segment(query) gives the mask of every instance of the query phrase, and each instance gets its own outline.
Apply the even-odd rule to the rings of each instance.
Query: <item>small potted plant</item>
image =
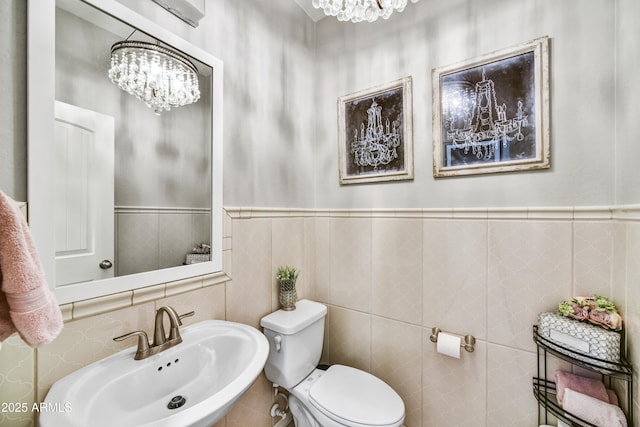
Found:
[[[282,309],[288,311],[295,310],[296,306],[295,305],[297,298],[296,288],[295,287],[299,272],[295,267],[285,266],[278,267],[276,276],[279,287],[279,301]]]

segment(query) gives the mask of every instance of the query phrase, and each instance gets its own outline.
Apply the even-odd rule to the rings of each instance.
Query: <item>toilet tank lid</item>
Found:
[[[316,321],[326,316],[327,310],[325,305],[312,301],[304,299],[296,302],[296,309],[290,311],[278,310],[262,318],[260,324],[263,328],[272,330],[285,335],[289,335],[294,334],[309,326]]]

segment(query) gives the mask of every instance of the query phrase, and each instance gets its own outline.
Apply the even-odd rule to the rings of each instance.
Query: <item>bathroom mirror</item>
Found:
[[[31,0],[28,7],[29,43],[28,61],[29,191],[29,221],[48,280],[61,304],[221,271],[222,267],[222,127],[222,63],[213,56],[112,0]],[[179,52],[197,69],[200,94],[199,101],[157,114],[142,101],[113,84],[108,76],[112,44],[125,40],[138,41]]]

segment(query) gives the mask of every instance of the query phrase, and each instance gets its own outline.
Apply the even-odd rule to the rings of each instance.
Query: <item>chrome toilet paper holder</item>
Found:
[[[464,336],[461,341],[460,347],[465,349],[468,352],[473,352],[475,348],[475,344],[476,340],[475,337],[469,334]],[[430,336],[430,340],[436,344],[438,340],[438,336],[441,331],[438,327],[434,327]]]

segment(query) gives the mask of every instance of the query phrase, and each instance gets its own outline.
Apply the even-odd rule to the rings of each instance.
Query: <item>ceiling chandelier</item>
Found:
[[[379,16],[387,20],[395,10],[402,12],[407,4],[407,0],[313,0],[312,3],[315,8],[322,9],[327,16],[335,16],[340,21],[350,21],[355,23],[363,21],[374,22]],[[413,4],[419,0],[411,0]]]
[[[111,66],[108,73],[110,80],[123,90],[141,100],[158,115],[164,110],[168,111],[173,107],[178,107],[196,102],[200,97],[197,69],[192,62],[179,52],[148,42],[126,40],[114,44],[111,48]]]

